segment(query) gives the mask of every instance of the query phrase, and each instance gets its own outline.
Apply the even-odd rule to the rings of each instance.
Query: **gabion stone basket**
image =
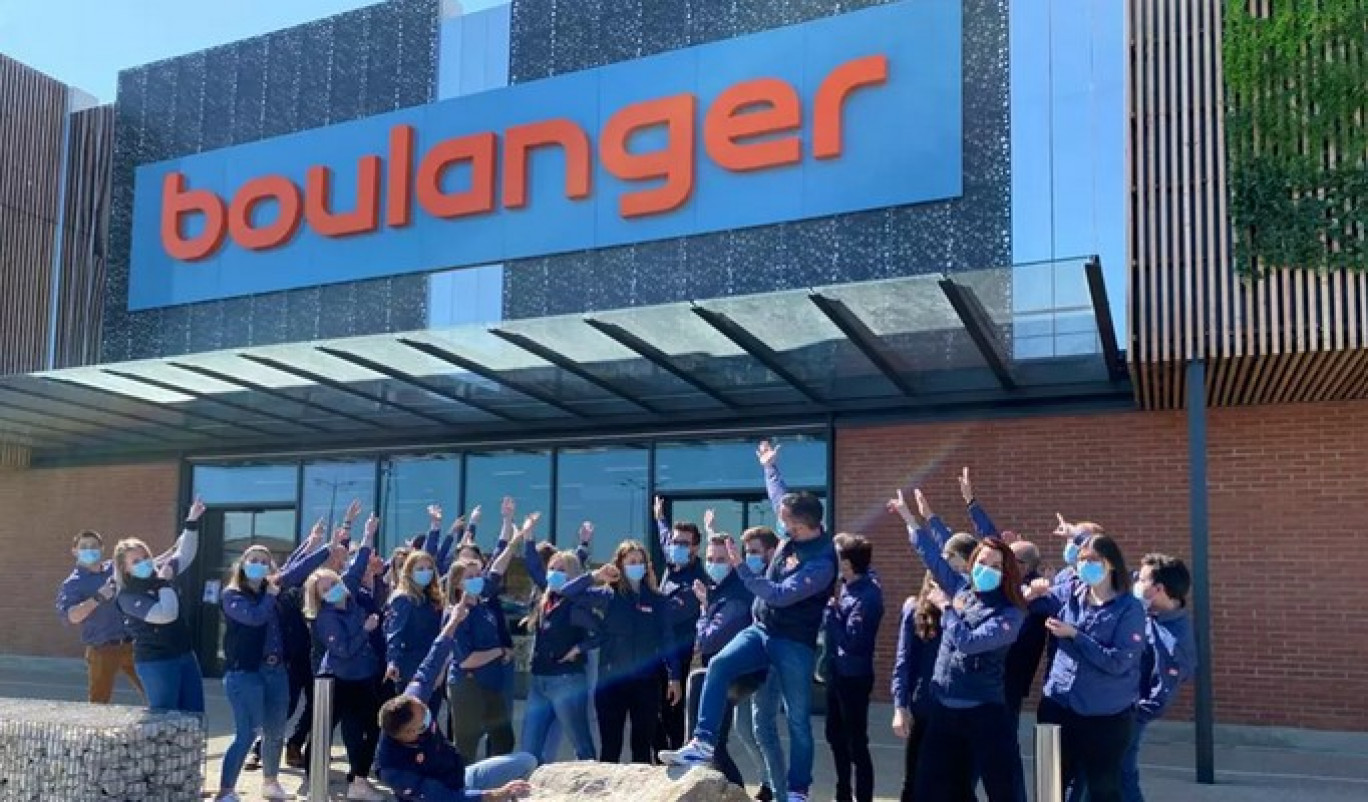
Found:
[[[182,713],[154,713],[138,708],[59,702],[0,699],[0,802],[195,802],[200,799],[206,747],[205,728],[201,716]]]

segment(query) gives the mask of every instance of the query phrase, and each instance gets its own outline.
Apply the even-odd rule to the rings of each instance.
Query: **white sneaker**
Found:
[[[265,781],[262,786],[262,795],[269,800],[289,800],[291,796],[281,785],[278,781]]]
[[[384,793],[373,787],[367,778],[357,777],[349,784],[346,794],[346,799],[355,802],[385,802],[389,798]]]
[[[703,765],[711,763],[714,753],[714,747],[695,738],[691,740],[679,750],[662,750],[657,754],[661,762],[668,765],[680,765],[684,766]]]

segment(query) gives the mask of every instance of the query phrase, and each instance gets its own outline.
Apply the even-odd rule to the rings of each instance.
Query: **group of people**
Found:
[[[308,770],[313,676],[333,677],[333,714],[348,755],[347,798],[361,802],[385,799],[373,776],[404,800],[506,800],[525,795],[533,768],[556,759],[564,739],[578,759],[618,762],[626,744],[632,762],[714,766],[737,786],[745,783],[728,742],[733,731],[762,766],[758,799],[806,802],[813,783],[812,691],[814,676],[826,687],[826,736],[836,767],[836,802],[872,801],[875,769],[869,748],[868,720],[883,599],[869,538],[827,530],[822,502],[811,493],[788,493],[779,468],[779,447],[766,441],[756,451],[781,532],[755,526],[735,537],[687,522],[669,522],[659,498],[653,512],[665,561],[659,576],[644,542],[625,539],[604,566],[588,569],[593,524],[583,523],[573,551],[535,542],[536,512],[515,526],[516,502],[503,499],[501,534],[488,556],[475,543],[479,506],[444,533],[442,508],[429,506],[430,530],[383,557],[375,549],[380,520],[372,513],[357,542],[350,535],[362,508],[354,501],[331,536],[321,520],[282,565],[262,546],[249,547],[232,566],[223,591],[225,692],[235,721],[235,737],[223,760],[218,800],[233,802],[243,767],[260,767],[267,799],[289,799],[279,780],[281,763]],[[960,481],[975,534],[953,534],[918,490],[912,505],[899,493],[888,505],[906,524],[913,549],[928,570],[919,593],[903,604],[892,682],[894,732],[907,740],[903,800],[972,800],[980,782],[991,802],[1026,800],[1016,721],[1043,656],[1048,668],[1038,718],[1062,726],[1063,770],[1072,800],[1139,800],[1136,754],[1145,725],[1160,715],[1194,665],[1186,614],[1187,572],[1180,560],[1152,553],[1132,576],[1117,543],[1096,524],[1060,522],[1065,566],[1047,580],[1036,545],[998,529],[975,499],[966,469]],[[172,550],[157,556],[140,540],[122,539],[107,562],[99,533],[82,531],[72,546],[78,565],[57,594],[63,619],[82,626],[93,702],[108,702],[117,673],[125,672],[153,709],[204,712],[203,681],[174,579],[194,560],[204,505],[197,499]],[[520,735],[513,732],[513,633],[519,625],[532,637],[527,697]],[[535,589],[525,620],[508,622],[502,601],[512,560],[520,558]],[[286,725],[301,699],[300,725],[286,743]],[[787,761],[777,729],[781,712],[788,723]]]

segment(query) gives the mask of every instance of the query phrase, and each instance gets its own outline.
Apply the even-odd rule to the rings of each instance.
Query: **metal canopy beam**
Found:
[[[286,392],[229,374],[202,366],[173,361],[169,361],[168,365],[242,388],[327,414],[354,421],[370,427],[380,427],[375,422],[331,407],[308,400],[298,398]],[[295,419],[299,425],[310,427],[320,431],[329,432],[334,430]]]
[[[583,321],[596,330],[655,365],[678,378],[731,411],[740,409],[739,405],[714,388],[694,376],[673,360],[670,356],[618,325],[598,319],[587,317]]]
[[[708,309],[696,303],[691,305],[692,312],[786,383],[801,395],[816,404],[825,405],[826,400],[809,387],[795,374],[783,365],[778,353],[724,313]]]
[[[56,395],[27,388],[4,386],[0,390],[33,398],[49,403],[54,403],[110,417],[133,421],[142,424],[193,436],[197,433],[194,429],[172,424],[149,417],[132,413],[115,411],[94,404],[73,400]]]
[[[911,371],[902,356],[892,349],[876,334],[841,300],[813,292],[808,297],[885,378],[906,396],[911,397],[917,393],[906,376]]]
[[[435,344],[401,337],[397,340],[404,345],[448,363],[533,399],[576,418],[589,418],[586,414],[562,402],[549,393],[516,380],[511,379],[488,367]]]
[[[1109,378],[1113,381],[1120,381],[1127,378],[1128,373],[1120,353],[1101,264],[1099,256],[1092,256],[1085,265],[1085,273],[1089,289],[1095,319],[1103,351],[1103,355]]]
[[[161,444],[167,443],[165,439],[142,432],[116,430],[108,433],[103,430],[91,431],[87,429],[70,430],[41,423],[33,423],[6,417],[7,421],[16,425],[52,431],[76,440],[82,439],[117,443],[132,438],[145,440]],[[91,426],[91,420],[45,409],[11,403],[0,405],[0,416],[9,410],[24,414],[55,421],[65,421],[83,427]]]
[[[463,397],[437,384],[404,372],[363,356],[329,346],[314,346],[318,351],[409,385],[429,393],[452,401],[496,418],[511,422],[523,420],[484,403]]]
[[[624,388],[585,369],[577,362],[531,338],[522,334],[500,329],[489,329],[490,333],[614,396],[652,414],[662,414],[660,409],[635,396]]]
[[[276,436],[275,432],[245,424],[197,410],[190,410],[160,404],[150,400],[109,389],[45,375],[42,380],[96,395],[118,399],[122,402],[136,404],[187,418],[206,421],[234,429],[252,432],[267,436]],[[186,429],[197,434],[204,434],[199,429]],[[223,436],[215,431],[214,436]]]
[[[30,430],[50,433],[50,438],[65,443],[79,443],[98,442],[128,445],[128,440],[121,440],[100,434],[75,431],[19,419],[3,417],[4,407],[0,407],[0,423],[10,427],[19,427]],[[64,416],[51,414],[17,406],[12,406],[8,408],[19,413],[74,421],[80,423],[88,423]],[[40,449],[44,446],[32,435],[19,435],[31,441],[28,445],[35,449]],[[9,435],[13,433],[7,430],[0,433]]]
[[[1001,341],[994,332],[991,319],[973,290],[948,278],[943,278],[938,282],[941,289],[959,317],[966,330],[988,366],[1004,389],[1015,389],[1016,383],[1009,368],[1009,360]]]
[[[278,421],[294,428],[306,428],[319,432],[329,432],[327,429],[282,415],[254,409],[249,406],[217,397],[201,391],[129,372],[108,368],[101,368],[101,371],[109,375],[144,384],[164,390],[190,396],[194,398],[236,410],[244,413]],[[279,432],[274,432],[247,424],[233,423],[237,427],[253,430],[265,436],[278,436]]]
[[[313,382],[337,392],[348,395],[397,410],[405,414],[443,426],[459,425],[456,421],[423,411],[408,405],[357,389],[337,380],[322,375],[269,357],[249,354],[239,354],[242,358]]]

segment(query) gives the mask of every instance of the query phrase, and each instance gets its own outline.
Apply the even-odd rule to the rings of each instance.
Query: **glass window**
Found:
[[[207,504],[217,506],[248,504],[295,504],[298,488],[298,465],[291,465],[194,466],[192,480],[194,494],[204,499]]]
[[[374,460],[346,462],[322,462],[306,464],[304,468],[302,497],[300,507],[299,524],[301,535],[305,536],[317,520],[322,518],[330,529],[342,522],[347,507],[354,498],[360,501],[362,510],[356,522],[353,537],[359,541],[364,521],[373,509],[375,498],[376,464]]]
[[[532,511],[540,511],[543,517],[535,535],[540,539],[548,538],[551,524],[551,455],[544,451],[507,451],[469,454],[466,459],[467,483],[464,504],[467,511],[479,504],[483,509],[484,525],[477,531],[477,543],[488,553],[496,541],[500,524],[500,508],[503,497],[511,496],[516,500],[518,511],[515,523],[520,525],[524,516]]]
[[[739,490],[764,487],[764,476],[754,454],[758,438],[750,440],[714,441],[682,443],[661,443],[656,448],[656,478],[657,492],[680,491]],[[788,485],[795,488],[825,488],[827,481],[827,445],[824,439],[810,436],[793,436],[775,440],[781,448],[780,467]]]
[[[623,539],[648,539],[654,535],[649,528],[649,450],[643,446],[622,448],[566,449],[559,452],[556,543],[562,548],[572,548],[576,544],[579,525],[587,519],[595,525],[595,537],[591,547],[591,560],[596,563],[606,562]]]
[[[380,543],[385,555],[401,542],[411,540],[414,536],[426,533],[429,522],[427,507],[435,502],[444,508],[444,526],[449,526],[463,512],[458,509],[461,462],[459,456],[430,456],[392,459],[382,465],[381,486],[381,525]]]

